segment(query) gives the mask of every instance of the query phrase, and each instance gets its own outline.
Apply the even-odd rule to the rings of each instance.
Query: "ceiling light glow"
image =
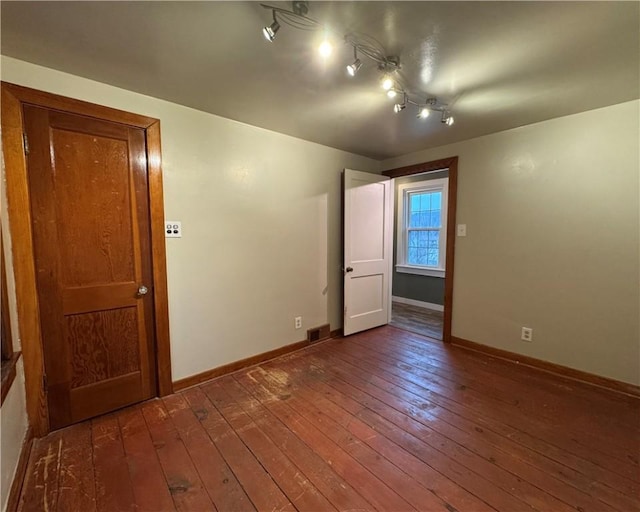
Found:
[[[390,98],[395,98],[397,95],[397,91],[394,89],[389,89],[386,94]]]
[[[319,47],[318,50],[320,54],[323,58],[328,58],[331,54],[333,50],[333,48],[330,42],[326,40],[324,40]]]
[[[381,83],[381,85],[383,89],[388,91],[388,90],[392,89],[392,88],[394,84],[393,80],[389,77],[388,76],[384,77]]]

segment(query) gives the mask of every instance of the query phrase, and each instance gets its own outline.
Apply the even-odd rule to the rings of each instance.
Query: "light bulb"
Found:
[[[399,113],[400,112],[406,108],[406,105],[404,104],[395,104],[394,107],[394,111],[395,113]]]
[[[382,88],[385,90],[389,90],[393,87],[394,83],[392,79],[388,76],[384,78],[381,84]]]
[[[453,116],[449,116],[446,122],[447,125],[450,126],[454,124],[454,120]]]
[[[393,98],[396,97],[397,93],[398,92],[394,89],[390,89],[387,91],[387,95],[389,98]]]
[[[430,112],[428,108],[426,107],[421,107],[417,116],[418,118],[425,119],[429,116]]]
[[[323,58],[328,58],[331,54],[333,49],[331,43],[326,40],[321,43],[321,44],[318,49],[320,54]]]

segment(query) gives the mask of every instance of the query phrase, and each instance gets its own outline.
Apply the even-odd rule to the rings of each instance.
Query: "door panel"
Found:
[[[388,323],[390,316],[390,287],[392,256],[392,231],[391,227],[393,200],[389,177],[345,169],[344,178],[344,318],[343,332],[347,335]]]
[[[154,396],[156,389],[152,294],[138,295],[139,286],[152,287],[147,169],[144,130],[115,123],[31,106],[24,106],[25,128],[30,147],[27,162],[31,198],[38,295],[40,310],[51,428],[58,428]]]

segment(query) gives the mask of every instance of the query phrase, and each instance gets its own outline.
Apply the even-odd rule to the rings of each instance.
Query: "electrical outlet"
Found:
[[[295,317],[294,321],[295,329],[299,329],[302,328],[302,318],[300,315],[299,317]]]
[[[527,342],[532,342],[533,340],[533,329],[531,328],[526,327],[522,327],[521,334],[521,340]]]
[[[466,224],[458,224],[457,227],[457,236],[460,237],[466,237],[467,235],[467,228]]]

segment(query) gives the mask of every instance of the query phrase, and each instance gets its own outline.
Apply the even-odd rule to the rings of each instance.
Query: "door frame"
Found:
[[[50,430],[49,417],[44,378],[44,358],[36,281],[32,227],[32,220],[24,142],[24,124],[22,104],[27,104],[106,120],[138,128],[144,129],[147,148],[147,158],[152,260],[157,386],[156,395],[163,396],[173,393],[171,371],[166,262],[160,132],[160,120],[8,83],[3,81],[1,85],[1,124],[7,194],[7,203],[14,270],[19,332],[24,365],[27,413],[30,425],[36,437],[45,436]]]
[[[456,223],[457,188],[458,174],[458,156],[446,158],[383,171],[382,174],[391,178],[395,178],[445,170],[449,170],[449,180],[447,214],[447,229],[445,282],[444,303],[443,336],[443,343],[451,343],[453,296],[454,263],[455,251]]]

